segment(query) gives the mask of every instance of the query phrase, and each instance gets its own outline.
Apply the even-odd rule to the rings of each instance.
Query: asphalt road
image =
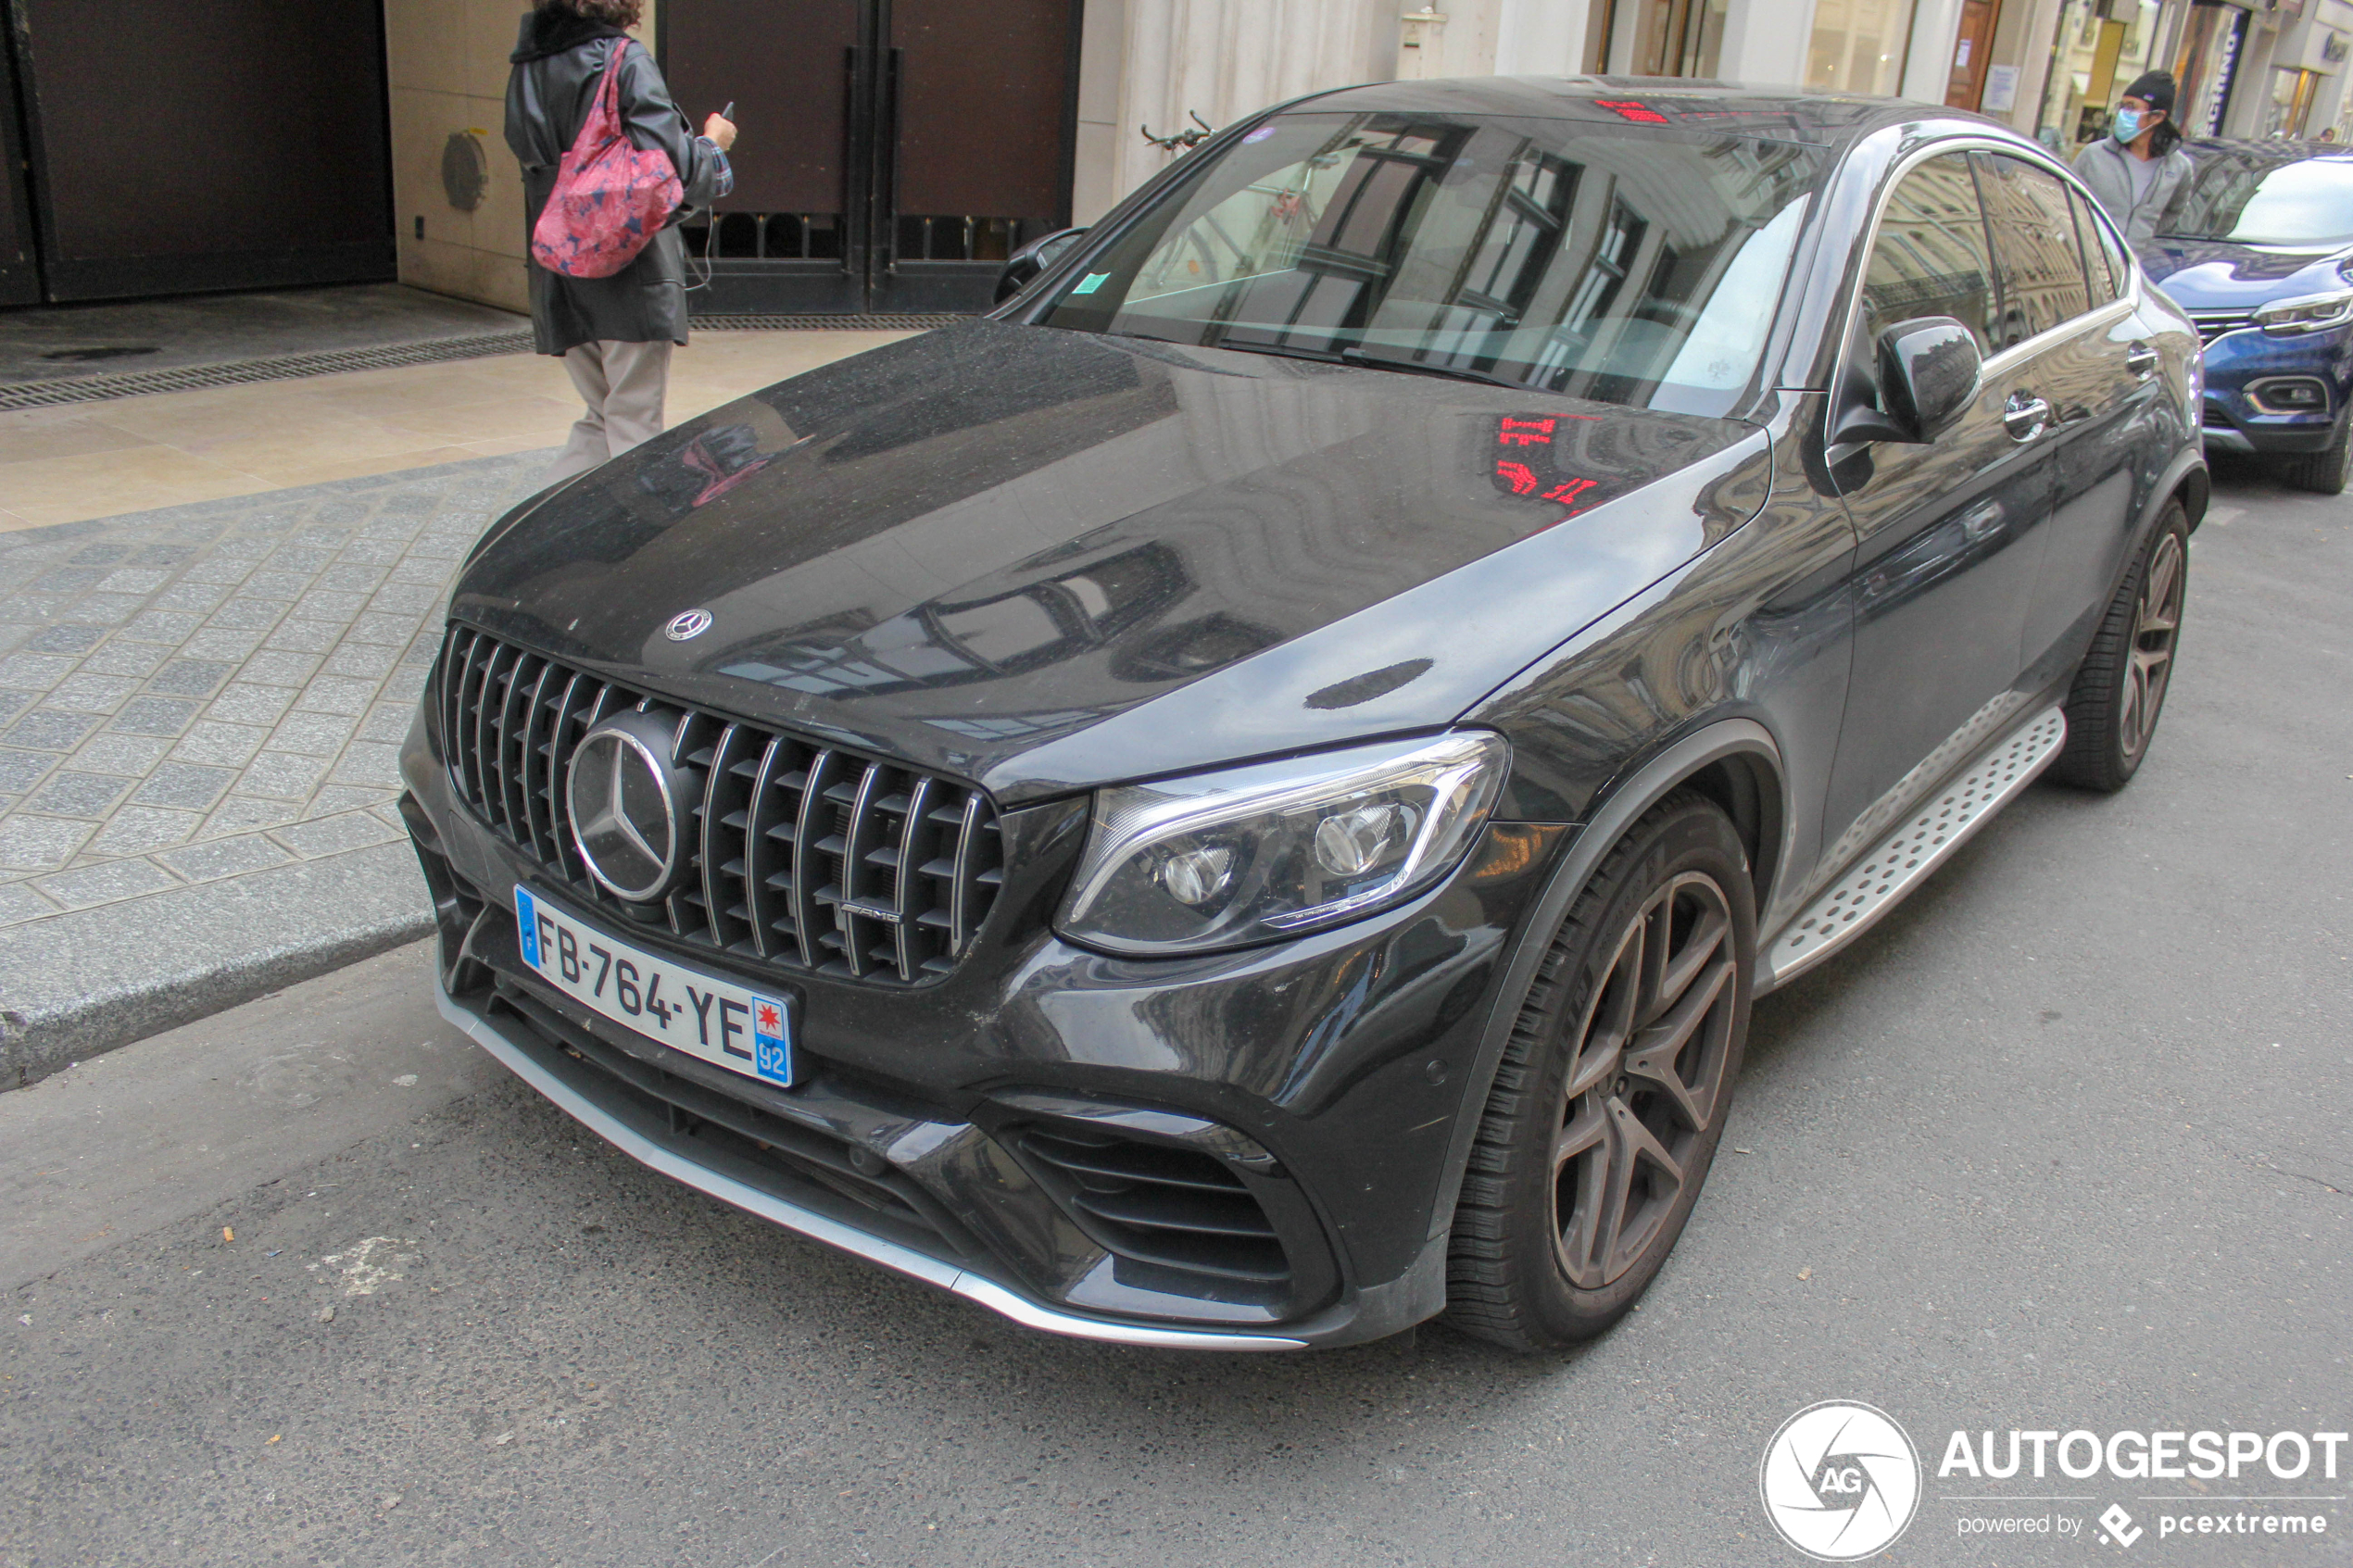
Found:
[[[1772,1533],[1757,1494],[1758,1461],[1783,1420],[1821,1399],[1869,1400],[1905,1425],[1931,1468],[1915,1523],[1881,1561],[1897,1563],[2353,1562],[2353,1480],[2210,1482],[2211,1511],[2284,1509],[2227,1497],[2287,1492],[2331,1525],[2322,1538],[2160,1537],[2148,1494],[2195,1495],[2186,1482],[1977,1483],[1933,1474],[1954,1429],[2344,1431],[2353,1424],[2353,498],[2324,502],[2231,475],[2196,544],[2183,659],[2152,760],[2118,798],[2033,788],[1856,949],[1759,1006],[1729,1145],[1681,1247],[1637,1314],[1581,1355],[1520,1361],[1437,1327],[1346,1353],[1226,1359],[1052,1341],[765,1227],[612,1155],[439,1025],[412,948],[95,1060],[0,1101],[0,1563],[1135,1564],[1802,1563]],[[2093,1516],[2114,1501],[2136,1515],[2137,1543],[1958,1534],[1968,1516]],[[2077,1495],[2081,1500],[1989,1505],[1962,1493]]]

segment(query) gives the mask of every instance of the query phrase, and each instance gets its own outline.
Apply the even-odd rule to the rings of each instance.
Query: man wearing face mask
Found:
[[[2163,72],[2149,72],[2133,81],[2120,99],[2108,135],[2086,146],[2075,159],[2074,169],[2135,247],[2168,229],[2189,183],[2193,164],[2178,147],[2181,136],[2171,119],[2175,97],[2174,79]]]

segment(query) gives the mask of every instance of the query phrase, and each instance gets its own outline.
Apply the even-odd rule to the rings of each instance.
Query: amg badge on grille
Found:
[[[698,608],[684,611],[673,618],[665,627],[665,637],[675,642],[687,641],[700,634],[712,624],[713,618],[708,609]]]

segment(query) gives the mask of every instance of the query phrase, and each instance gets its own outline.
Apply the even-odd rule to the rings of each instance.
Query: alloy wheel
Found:
[[[1727,1060],[1738,997],[1729,902],[1721,886],[1705,872],[1689,872],[1659,887],[1627,924],[1576,1034],[1553,1159],[1552,1226],[1559,1267],[1571,1284],[1585,1290],[1606,1286],[1634,1266],[1671,1216],[1723,1104]]]
[[[2182,537],[2170,530],[2160,535],[2146,571],[2135,608],[2126,686],[2118,721],[2118,736],[2125,759],[2137,759],[2155,726],[2170,678],[2183,604],[2185,577]]]

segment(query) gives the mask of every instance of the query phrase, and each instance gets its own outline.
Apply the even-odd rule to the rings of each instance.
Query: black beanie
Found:
[[[2171,115],[2174,107],[2176,90],[2174,79],[2167,72],[2152,71],[2144,74],[2132,82],[2120,96],[2138,98],[2152,107]]]

